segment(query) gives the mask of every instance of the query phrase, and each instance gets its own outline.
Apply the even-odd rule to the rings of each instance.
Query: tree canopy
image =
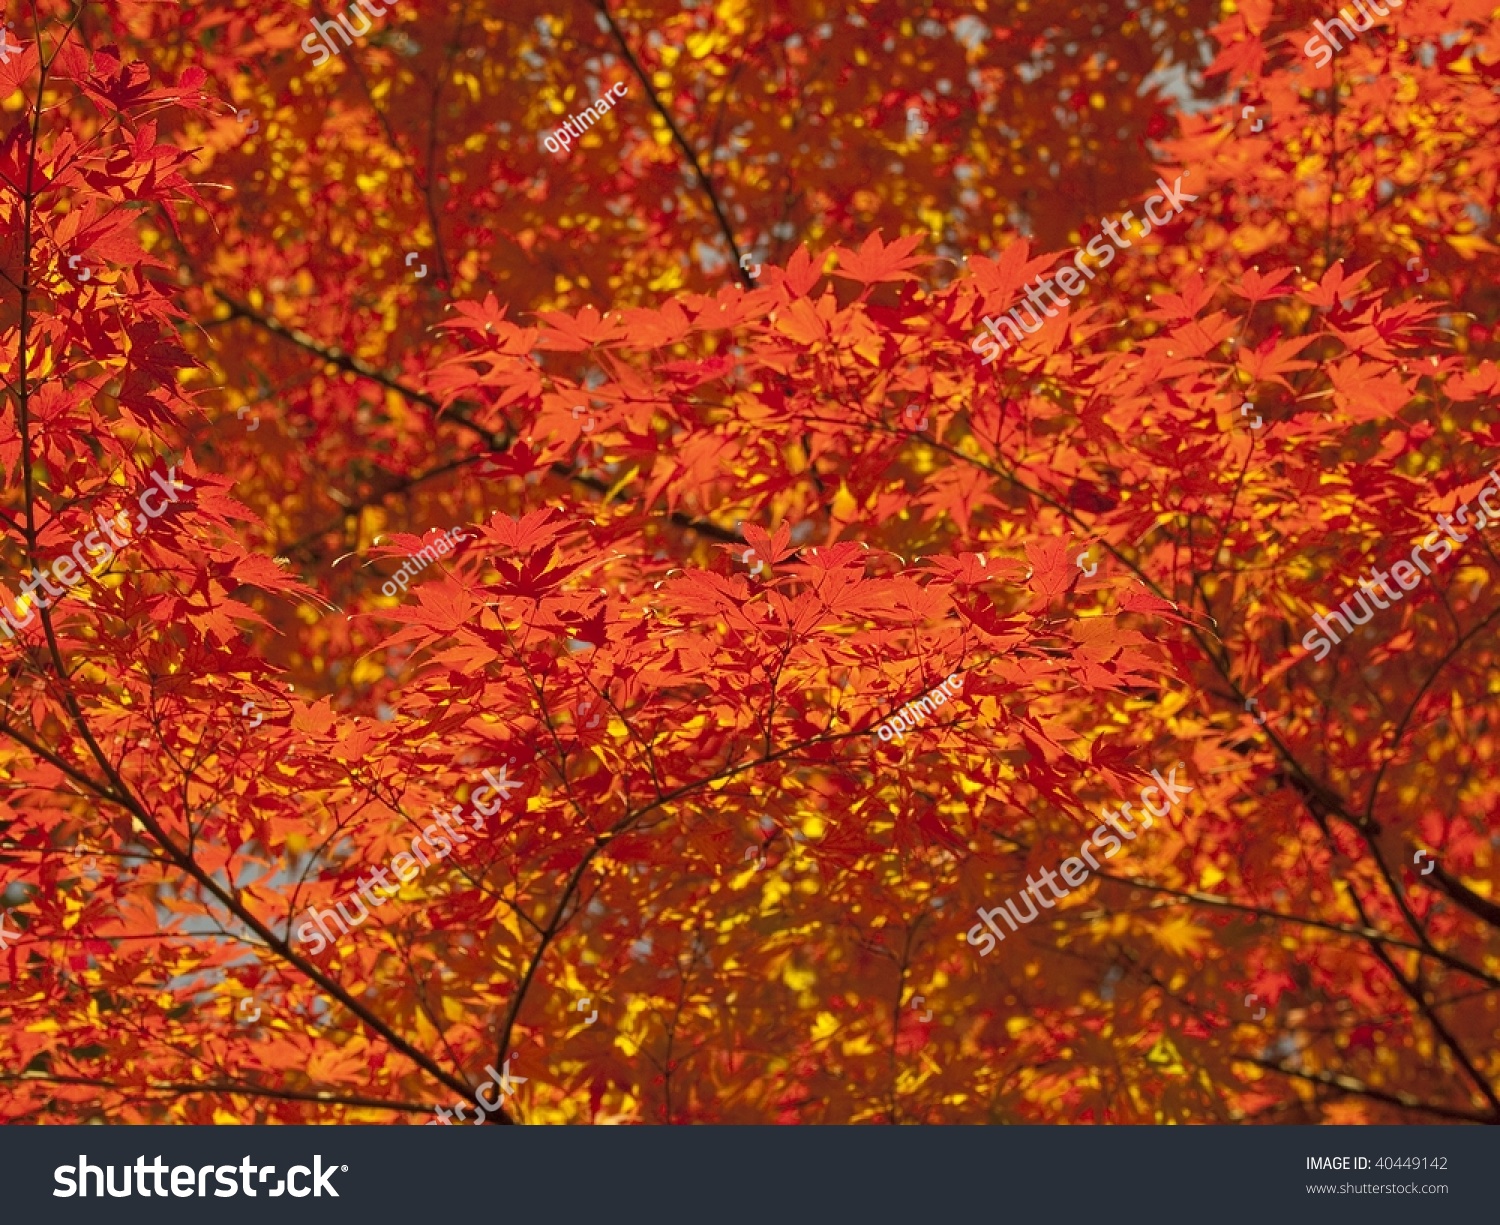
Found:
[[[962,4],[458,0],[348,10],[370,27],[316,62],[303,40],[338,13],[288,2],[36,4],[0,49],[0,463],[0,901],[7,1122],[426,1122],[503,1067],[513,1077],[491,1123],[1500,1122],[1498,534],[1481,506],[1500,458],[1493,226],[1500,152],[1500,10],[1468,0],[1410,0],[1319,66],[1304,45],[1329,10],[1310,3]],[[1173,767],[1193,790],[1060,901],[981,958],[966,932]],[[1129,210],[1109,263],[1085,254],[1086,286],[986,364],[974,338]],[[1144,233],[1143,200],[1181,178],[1183,209]],[[887,741],[876,730],[953,677],[948,696]],[[564,151],[543,141],[622,84]],[[1370,614],[1319,652],[1307,640],[1356,607]]]

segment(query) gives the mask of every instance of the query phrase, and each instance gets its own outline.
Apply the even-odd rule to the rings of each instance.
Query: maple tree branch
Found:
[[[614,840],[629,830],[647,813],[720,778],[727,778],[778,757],[801,751],[820,741],[836,741],[866,734],[860,731],[821,737],[765,758],[738,766],[728,766],[717,774],[690,782],[669,793],[663,793],[657,782],[657,800],[634,812],[628,811],[608,830],[596,836],[594,843],[569,875],[545,929],[541,932],[539,942],[515,991],[500,1028],[497,1061],[503,1065],[509,1050],[514,1026],[531,984],[548,949],[561,929],[578,911],[569,912],[568,907],[586,871],[595,858]]]
[[[417,1002],[437,1033],[438,1039],[447,1053],[454,1067],[462,1072],[464,1061],[454,1049],[448,1040],[443,1020],[434,1012],[427,994],[426,986],[411,960],[411,946],[407,945],[400,950],[400,955],[417,995]]]
[[[31,332],[30,303],[36,156],[40,138],[42,99],[51,62],[42,60],[28,148],[26,188],[24,200],[22,276],[19,333],[19,386],[17,400],[17,430],[21,447],[27,563],[36,574],[37,529],[35,519],[36,490],[34,485],[29,413],[29,391],[27,357]],[[52,619],[50,606],[38,597],[40,617],[58,680],[59,692],[79,731],[108,777],[112,772],[109,762],[92,735],[70,682],[71,676],[63,660]],[[54,59],[75,29],[83,14],[84,6],[79,4],[54,50]],[[93,786],[93,781],[67,771],[80,784]]]
[[[1453,645],[1436,663],[1411,700],[1396,727],[1383,760],[1372,782],[1365,812],[1367,822],[1372,821],[1380,786],[1390,762],[1395,758],[1396,752],[1417,709],[1428,690],[1444,669],[1471,640],[1476,637],[1500,616],[1500,603],[1487,616],[1456,639]]]
[[[441,89],[443,71],[436,74],[433,84],[431,109],[429,113],[429,131],[428,166],[425,174],[417,168],[415,158],[406,155],[386,115],[376,103],[366,77],[351,49],[349,67],[364,93],[370,109],[376,117],[398,159],[405,163],[422,195],[433,237],[433,245],[437,258],[439,276],[446,282],[451,282],[451,275],[432,191],[437,176],[434,171],[436,135],[436,110]],[[445,70],[452,64],[453,44],[451,40],[446,48]]]
[[[1460,1064],[1471,1080],[1490,1104],[1493,1122],[1500,1123],[1500,1098],[1487,1078],[1477,1069],[1457,1038],[1437,1014],[1420,983],[1409,980],[1382,945],[1370,940],[1371,949],[1403,990],[1417,1006],[1432,1028]],[[1363,906],[1354,890],[1350,888],[1349,895],[1363,924],[1370,925]]]
[[[418,474],[400,479],[356,500],[340,501],[340,523],[330,523],[289,543],[275,545],[271,551],[277,555],[293,555],[307,548],[331,532],[343,527],[349,518],[358,516],[366,509],[396,495],[406,493],[426,482],[457,471],[481,461],[484,457],[475,455],[445,462]]]
[[[1421,686],[1404,713],[1372,783],[1365,813],[1365,825],[1357,827],[1408,924],[1420,935],[1424,943],[1430,945],[1425,925],[1418,920],[1403,889],[1369,830],[1375,823],[1372,816],[1380,784],[1411,719],[1427,690],[1446,666],[1465,645],[1500,616],[1500,603],[1490,614],[1460,637],[1438,662]],[[1444,871],[1439,891],[1445,894],[1452,902],[1489,925],[1500,927],[1500,907],[1481,899]],[[1496,1100],[1496,1110],[1500,1114],[1500,1100]]]
[[[25,548],[26,561],[35,573],[37,539],[34,476],[30,430],[30,395],[28,358],[31,335],[32,258],[34,247],[34,213],[36,201],[36,166],[43,111],[43,99],[52,62],[42,56],[39,39],[37,47],[39,66],[37,94],[33,105],[26,161],[26,173],[21,234],[22,239],[18,345],[18,385],[14,393],[17,401],[17,430],[21,447]],[[76,8],[54,50],[54,61],[81,19],[84,7],[81,3]]]
[[[1193,903],[1244,914],[1248,916],[1314,928],[1372,943],[1376,942],[1429,957],[1494,988],[1500,989],[1500,978],[1474,966],[1456,956],[1430,946],[1419,945],[1384,933],[1368,925],[1357,927],[1280,912],[1230,900],[1215,895],[1165,886],[1142,878],[1121,876],[1101,870],[1094,875],[1128,886],[1164,894]]]
[[[434,396],[403,383],[398,379],[336,345],[323,343],[300,329],[284,324],[273,316],[265,314],[214,286],[209,286],[209,291],[230,309],[229,319],[243,319],[258,326],[339,368],[376,383],[430,409],[436,415],[442,415],[443,406]],[[510,441],[507,435],[493,433],[469,420],[461,411],[449,409],[450,415],[478,434],[495,449],[503,451]]]
[[[658,787],[658,798],[638,810],[625,812],[609,829],[598,835],[569,875],[533,955],[513,995],[500,1028],[496,1060],[502,1065],[509,1050],[512,1031],[529,988],[544,956],[564,924],[577,911],[564,915],[587,869],[609,844],[628,832],[645,814],[717,781],[724,780],[821,743],[831,743],[866,734],[862,731],[824,735],[761,758],[737,765],[729,765],[711,775],[692,780],[663,794]]]
[[[1331,75],[1331,84],[1329,106],[1331,155],[1329,159],[1329,189],[1327,203],[1323,252],[1323,266],[1325,270],[1332,266],[1334,200],[1338,193],[1339,156],[1338,127],[1340,104],[1340,87],[1337,62],[1335,62]]]
[[[1243,488],[1250,464],[1253,459],[1257,438],[1252,431],[1244,461],[1240,468],[1229,504],[1225,511],[1219,537],[1209,557],[1216,563],[1220,555],[1230,530],[1231,520]],[[1209,601],[1200,590],[1199,594],[1203,599],[1205,609],[1209,608]],[[1193,578],[1196,587],[1200,575],[1195,572]],[[1230,443],[1226,442],[1226,451]]]
[[[897,980],[894,995],[892,1015],[892,1029],[888,1052],[887,1070],[889,1081],[887,1109],[889,1126],[899,1125],[898,1075],[896,1063],[902,1013],[901,1005],[910,964],[913,940],[925,916],[919,912],[915,921],[909,926],[903,925],[903,945],[897,968]]]
[[[1349,811],[1347,806],[1308,774],[1290,750],[1271,728],[1262,728],[1289,767],[1300,776],[1307,790],[1299,787],[1294,788],[1311,809],[1316,801],[1327,803],[1330,810],[1342,817],[1359,832],[1394,898],[1411,928],[1422,941],[1422,951],[1435,958],[1489,981],[1489,976],[1465,965],[1458,959],[1437,949],[1428,938],[1425,928],[1411,911],[1404,894],[1385,860],[1374,837],[1378,829],[1372,814],[1375,789],[1372,785],[1371,804],[1363,818]],[[1472,1066],[1467,1057],[1427,1007],[1425,1002],[1396,970],[1381,946],[1370,940],[1371,945],[1436,1028],[1449,1042],[1456,1055],[1500,1113],[1500,1102],[1495,1102],[1493,1090]],[[1087,526],[1068,508],[1039,490],[1031,488],[1013,474],[990,466],[936,440],[923,439],[954,456],[1007,479],[1017,487],[1047,503],[1085,530]],[[1231,676],[1227,663],[1203,638],[1196,627],[1189,625],[1189,632],[1198,642],[1206,657],[1213,661],[1222,678],[1231,687],[1237,703],[1245,696]],[[1105,539],[1100,544],[1162,599],[1167,598],[1143,572],[1121,554]],[[1456,890],[1444,889],[1452,897]],[[1369,926],[1361,908],[1361,919]]]
[[[1344,800],[1315,779],[1270,725],[1260,727],[1294,777],[1294,789],[1317,820],[1319,804],[1357,830],[1408,926],[1419,937],[1425,950],[1440,960],[1448,959],[1432,943],[1425,928],[1412,911],[1408,900],[1386,861],[1376,840],[1381,828],[1370,813],[1361,814],[1351,810]],[[918,432],[924,442],[982,470],[1006,480],[1020,490],[1048,504],[1086,532],[1090,530],[1071,509],[1002,468],[998,468]],[[1231,673],[1227,658],[1210,644],[1196,625],[1187,623],[1187,630],[1233,694],[1235,703],[1242,703],[1247,697]],[[1097,542],[1160,598],[1171,602],[1154,581],[1105,539]],[[871,428],[893,433],[899,432],[880,423],[871,423]],[[1463,896],[1455,891],[1444,890],[1458,902]],[[1500,613],[1499,607],[1473,633]]]
[[[763,752],[769,753],[773,746],[773,726],[777,704],[777,688],[782,674],[791,658],[794,647],[794,639],[788,635],[776,665],[776,671],[768,677],[767,704],[765,714],[765,731]]]
[[[707,951],[700,931],[694,931],[689,949],[688,964],[684,969],[680,956],[675,960],[678,973],[678,991],[670,1024],[658,1013],[666,1031],[667,1039],[661,1065],[663,1078],[663,1107],[664,1123],[671,1125],[673,1121],[672,1100],[672,1076],[677,1067],[673,1057],[675,1042],[683,1008],[685,1004],[689,981],[697,965],[699,957]]]
[[[346,371],[371,380],[413,402],[428,407],[439,420],[445,415],[480,437],[493,452],[504,454],[515,439],[511,432],[496,433],[477,423],[463,405],[444,407],[434,396],[411,387],[337,346],[326,345],[301,330],[287,326],[271,316],[265,315],[215,287],[212,292],[229,306],[232,318],[244,319]],[[723,543],[741,543],[740,532],[676,511],[669,511],[664,515],[675,525]],[[607,482],[558,461],[549,467],[553,474],[601,494],[609,493],[610,486]]]
[[[267,947],[324,989],[395,1048],[463,1097],[473,1090],[410,1043],[318,967],[300,955],[250,912],[236,896],[222,886],[170,837],[154,816],[141,804],[96,743],[85,721],[78,727],[110,783],[109,788],[71,770],[66,771],[95,793],[100,800],[118,805],[135,818],[157,842],[176,865],[255,933]],[[30,747],[37,747],[15,729],[0,720],[0,729]],[[502,1106],[491,1118],[511,1123]],[[43,754],[55,764],[59,764],[52,754]]]
[[[1364,1097],[1409,1110],[1451,1120],[1480,1124],[1491,1123],[1491,1116],[1427,1103],[1406,1092],[1393,1092],[1377,1089],[1348,1075],[1324,1072],[1307,1072],[1259,1057],[1245,1056],[1232,1056],[1235,1062],[1248,1063],[1285,1076],[1299,1079],[1350,1095]]]
[[[426,1104],[394,1101],[323,1091],[306,1091],[250,1085],[231,1081],[227,1082],[171,1082],[149,1083],[143,1087],[150,1091],[165,1094],[188,1094],[215,1093],[387,1110],[410,1113],[432,1113],[432,1107]],[[123,1092],[115,1083],[103,1079],[23,1072],[19,1074],[0,1074],[0,1083],[23,1084],[28,1082],[93,1087]]]
[[[438,219],[438,206],[433,194],[443,178],[440,168],[440,156],[438,150],[438,115],[444,86],[458,52],[468,18],[469,0],[463,0],[453,34],[445,46],[442,68],[433,78],[428,113],[428,143],[425,179],[422,183],[424,198],[433,232],[433,238],[438,257],[440,274],[448,285],[452,284],[453,277]]]
[[[1421,983],[1422,973],[1418,962],[1417,982],[1410,981],[1398,968],[1382,943],[1367,937],[1367,943],[1405,995],[1411,1000],[1484,1096],[1490,1100],[1496,1116],[1495,1121],[1500,1123],[1500,1102],[1487,1080],[1473,1065],[1457,1039],[1437,1016]],[[1367,838],[1366,843],[1404,916],[1411,914],[1405,895],[1398,891],[1378,847]],[[1353,881],[1336,872],[1331,874],[1334,887],[1341,883],[1346,886],[1349,899],[1364,926],[1371,926],[1367,912]],[[1410,921],[1426,949],[1432,948],[1425,925],[1416,922],[1413,915]],[[1337,857],[1339,850],[1325,824],[1319,820],[1318,827]]]
[[[266,945],[331,994],[403,1054],[463,1096],[470,1088],[446,1073],[435,1062],[412,1045],[313,964],[306,961],[241,904],[237,893],[224,888],[170,837],[133,793],[94,737],[71,686],[45,609],[41,610],[54,663],[63,679],[63,694],[77,729],[111,786],[106,786],[68,766],[62,759],[2,720],[0,730],[20,742],[95,794],[101,800],[125,809],[151,836],[173,862],[263,940]]]
[[[920,431],[912,432],[925,443],[1010,484],[1022,492],[1048,505],[1086,533],[1092,534],[1094,529],[1086,523],[1068,506],[1026,482],[1013,472],[966,453]],[[1291,751],[1268,725],[1261,728],[1288,766],[1312,793],[1331,802],[1331,806],[1353,825],[1360,826],[1360,817],[1348,812],[1341,800],[1310,775]],[[1187,631],[1230,688],[1236,702],[1243,702],[1246,696],[1232,676],[1227,657],[1207,640],[1200,628],[1189,621],[1186,625]],[[1095,542],[1113,557],[1155,595],[1167,603],[1177,606],[1151,577],[1105,538]],[[870,428],[895,435],[903,432],[879,422],[869,422]]]
[[[1431,872],[1422,874],[1421,882],[1447,896],[1457,904],[1482,918],[1491,925],[1500,927],[1500,906],[1493,901],[1476,893],[1434,861]]]
[[[539,934],[541,929],[522,907],[501,892],[492,890],[481,880],[475,878],[467,867],[455,857],[449,869],[456,871],[481,895],[504,905],[519,919]],[[382,797],[379,792],[379,781],[373,781],[367,785],[368,792],[376,799],[384,803],[400,816],[420,836],[422,827],[419,821],[406,813],[402,798],[397,796],[393,787],[388,787],[389,797]],[[351,778],[358,784],[358,778],[351,773]]]
[[[715,117],[712,132],[709,139],[708,153],[711,163],[721,143],[723,123],[727,113],[727,105],[739,77],[749,63],[748,50],[742,43],[737,49],[738,53],[734,68],[723,84],[720,92],[718,113]]]
[[[608,0],[595,0],[596,6],[626,61],[641,84],[651,104],[666,125],[674,141],[687,159],[700,185],[707,197],[722,234],[730,247],[732,271],[744,289],[755,289],[755,281],[741,264],[742,253],[712,182],[704,170],[696,153],[654,90],[649,76],[634,54],[609,8]]]
[[[556,753],[556,761],[548,760],[547,764],[556,770],[560,787],[580,820],[587,828],[593,828],[589,812],[576,796],[568,772],[569,753],[558,732],[551,705],[545,692],[545,678],[539,680],[521,647],[497,610],[497,619],[511,649],[517,666],[530,688],[533,697]],[[630,722],[607,695],[602,694],[594,687],[595,697],[611,707],[629,727]],[[541,935],[541,928],[527,915],[527,922]]]
[[[564,921],[564,913],[578,887],[584,873],[603,848],[597,842],[584,855],[569,875],[550,920],[540,936],[537,948],[517,985],[500,1026],[497,1061],[500,1067],[504,1067],[515,1022],[530,986],[548,949],[554,940]]]
[[[1397,968],[1383,947],[1387,943],[1402,943],[1400,942],[1393,942],[1368,926],[1368,919],[1358,901],[1358,897],[1355,897],[1355,906],[1365,924],[1364,930],[1351,933],[1365,938],[1378,957],[1401,986],[1405,994],[1413,1000],[1439,1035],[1464,1067],[1489,1099],[1494,1097],[1482,1076],[1472,1065],[1461,1047],[1443,1023],[1437,1017],[1436,1013],[1419,990]],[[1418,1099],[1413,1098],[1406,1104],[1413,1108],[1428,1108],[1418,1103]],[[1476,1119],[1475,1122],[1496,1122],[1500,1117],[1500,1111],[1497,1111],[1496,1119]],[[1275,1071],[1290,1071],[1272,1063],[1264,1063],[1269,1068],[1275,1068]],[[1244,910],[1244,908],[1230,903],[1227,909]],[[1172,889],[1161,889],[1161,892],[1172,892],[1177,895],[1180,891],[1172,891]],[[1421,956],[1424,949],[1412,949]],[[1476,1116],[1463,1116],[1474,1120]],[[1322,924],[1313,924],[1319,927],[1327,927]],[[1106,873],[1100,873],[1100,876],[1110,876]],[[1272,915],[1272,919],[1284,917]],[[1250,1060],[1259,1064],[1261,1060]],[[1345,1078],[1356,1084],[1351,1078]],[[1448,1110],[1448,1108],[1439,1108],[1439,1110]],[[1209,898],[1209,894],[1201,897]],[[1164,984],[1157,984],[1160,988]]]

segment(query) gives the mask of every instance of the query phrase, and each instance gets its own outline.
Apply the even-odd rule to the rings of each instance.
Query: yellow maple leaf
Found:
[[[1153,1046],[1146,1056],[1148,1062],[1160,1068],[1165,1073],[1171,1075],[1185,1075],[1186,1071],[1181,1062],[1180,1055],[1176,1047],[1166,1035],[1162,1035]]]
[[[1196,956],[1211,934],[1205,929],[1195,925],[1186,916],[1177,916],[1168,919],[1155,929],[1154,934],[1156,940],[1164,948],[1176,955],[1188,954]]]

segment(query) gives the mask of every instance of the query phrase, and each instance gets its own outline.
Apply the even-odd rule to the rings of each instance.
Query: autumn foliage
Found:
[[[1301,49],[1321,4],[698,3],[611,1],[399,4],[321,68],[298,47],[316,12],[293,0],[39,4],[0,67],[0,602],[20,626],[0,641],[0,1117],[11,1122],[425,1122],[504,1062],[522,1082],[492,1123],[1500,1122],[1500,528],[1479,530],[1417,587],[1315,663],[1301,638],[1371,567],[1408,553],[1500,463],[1494,213],[1500,182],[1500,11],[1468,0],[1412,0],[1319,71]],[[981,959],[964,933],[1034,874],[1073,855],[1100,815],[1178,762],[1194,792],[1081,888]],[[1115,258],[1058,316],[986,367],[969,347],[982,322],[1169,175],[1198,198]],[[481,785],[486,768],[522,782],[482,831],[316,955],[294,933]],[[21,588],[173,464],[189,488],[152,530],[45,608]],[[955,672],[963,692],[895,744],[871,733]],[[618,81],[631,92],[561,156],[540,140]],[[399,565],[456,524],[468,538],[393,597],[381,590]]]

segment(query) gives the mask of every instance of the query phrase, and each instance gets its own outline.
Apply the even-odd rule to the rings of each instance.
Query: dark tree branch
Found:
[[[684,154],[709,202],[720,229],[730,249],[734,274],[746,290],[755,288],[755,281],[741,265],[742,253],[712,182],[704,170],[694,149],[683,135],[671,114],[657,96],[651,84],[650,77],[636,57],[615,20],[606,0],[597,0],[597,6],[624,58],[644,89],[651,104],[666,125],[674,141]]]
[[[220,290],[213,290],[217,297],[228,305],[232,317],[244,319],[344,370],[370,380],[432,411],[435,417],[448,417],[479,437],[492,452],[503,455],[512,444],[515,438],[508,428],[501,432],[490,431],[472,417],[472,407],[459,404],[445,408],[436,398],[407,384],[336,346],[325,344],[298,329],[290,327]],[[673,525],[723,543],[742,543],[742,537],[738,531],[675,510],[664,515]],[[553,474],[602,495],[608,494],[612,486],[604,479],[580,472],[569,465],[559,462],[549,466]],[[382,500],[391,491],[371,496],[374,501]]]
[[[1374,1088],[1350,1076],[1325,1072],[1308,1072],[1288,1067],[1273,1061],[1255,1057],[1236,1057],[1236,1061],[1248,1063],[1282,1075],[1307,1081],[1348,1095],[1364,1097],[1401,1108],[1450,1120],[1482,1124],[1494,1122],[1487,1115],[1426,1103],[1410,1094],[1398,1091],[1390,1092]]]
[[[432,1113],[432,1106],[419,1103],[401,1102],[323,1091],[305,1091],[249,1085],[238,1082],[162,1082],[148,1084],[143,1087],[152,1092],[163,1094],[187,1094],[220,1093],[324,1104],[380,1109],[410,1113]],[[48,1084],[85,1086],[122,1092],[126,1090],[110,1081],[94,1078],[59,1076],[36,1073],[0,1074],[0,1083],[23,1084],[29,1082],[39,1082]],[[140,1087],[130,1086],[132,1092]]]

